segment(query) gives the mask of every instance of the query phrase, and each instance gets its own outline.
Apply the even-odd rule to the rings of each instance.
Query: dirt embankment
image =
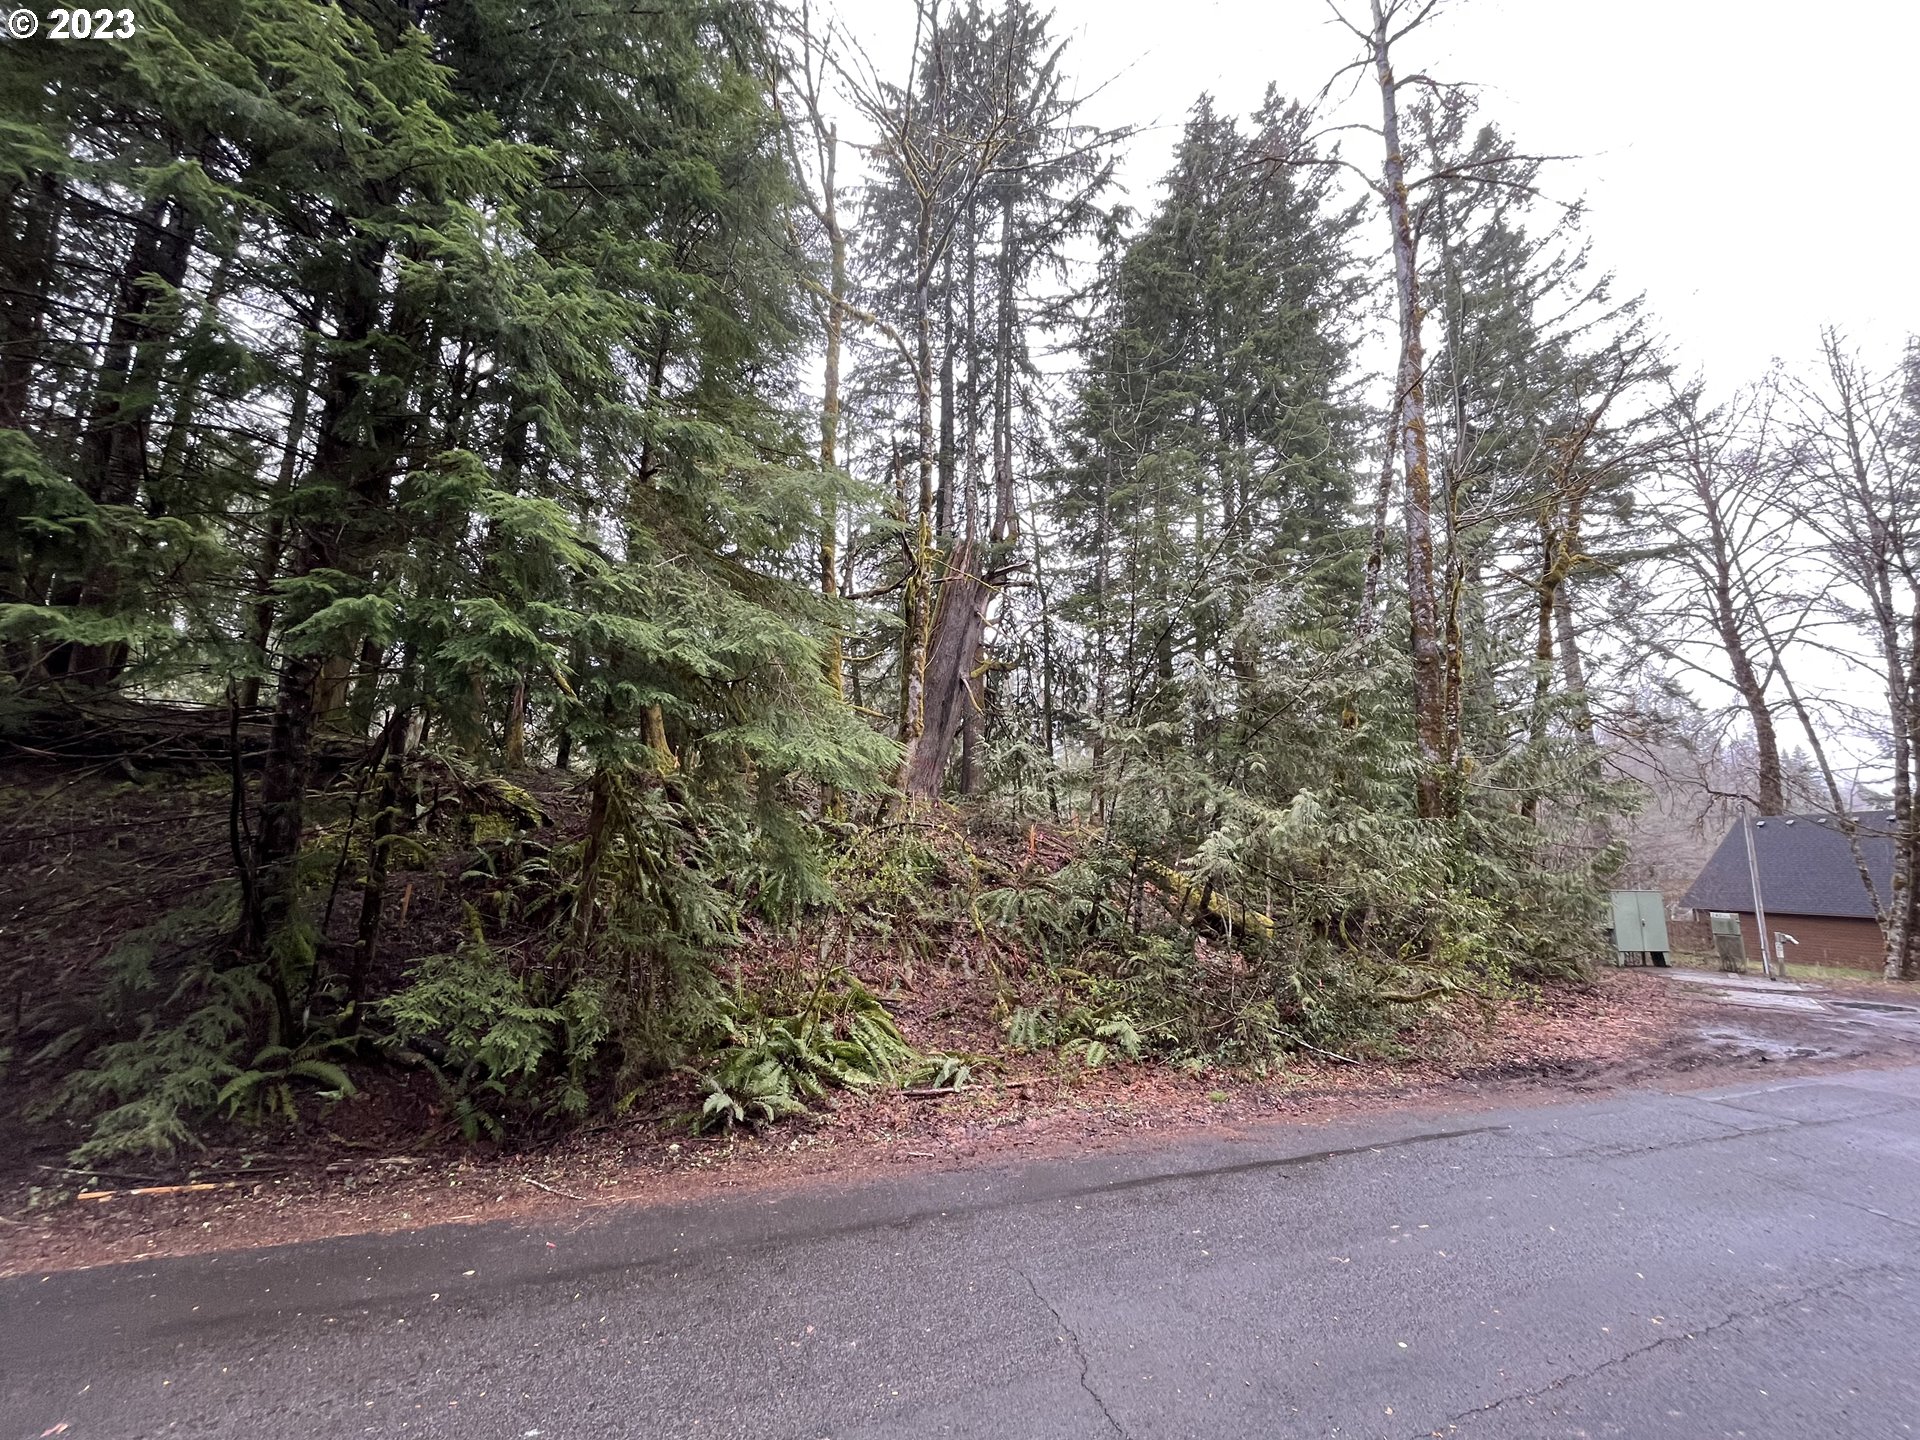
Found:
[[[1279,1123],[1312,1124],[1390,1108],[1457,1109],[1575,1099],[1627,1084],[1712,1085],[1749,1075],[1920,1058],[1920,1013],[1757,1003],[1655,972],[1607,971],[1590,986],[1567,986],[1506,1006],[1484,1026],[1421,1036],[1422,1060],[1352,1064],[1321,1056],[1255,1078],[1132,1063],[1087,1070],[1050,1056],[1030,1056],[955,1094],[885,1090],[843,1096],[830,1111],[753,1134],[699,1139],[649,1118],[598,1127],[541,1150],[509,1154],[455,1146],[394,1148],[381,1138],[326,1130],[294,1147],[213,1153],[192,1169],[151,1177],[128,1170],[96,1179],[105,1197],[80,1200],[56,1158],[18,1156],[0,1210],[0,1274],[26,1272],[443,1224],[573,1215],[604,1206],[686,1200],[724,1189],[852,1180],[899,1167],[956,1168],[1017,1158],[1149,1147],[1177,1134]],[[902,1012],[909,1038],[931,1049],[965,1019],[971,990],[964,973],[924,970]],[[138,1196],[143,1181],[197,1187]]]

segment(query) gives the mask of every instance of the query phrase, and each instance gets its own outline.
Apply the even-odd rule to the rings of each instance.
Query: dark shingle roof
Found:
[[[1770,913],[1873,919],[1876,911],[1856,866],[1844,829],[1833,816],[1802,815],[1755,818],[1753,836],[1765,906]],[[1754,909],[1749,868],[1742,827],[1736,822],[1680,903],[1690,909],[1750,912]],[[1890,814],[1879,811],[1856,814],[1864,857],[1882,904],[1889,898],[1893,855]]]

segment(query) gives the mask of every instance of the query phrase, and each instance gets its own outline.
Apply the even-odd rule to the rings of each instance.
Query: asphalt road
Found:
[[[0,1437],[499,1437],[794,1437],[1422,1437],[1898,1437],[1920,1423],[1920,1068],[1847,1073],[1691,1095],[1640,1091],[1577,1105],[1288,1129],[1134,1155],[719,1201],[695,1208],[606,1212],[588,1228],[465,1227],[22,1279],[0,1283]]]

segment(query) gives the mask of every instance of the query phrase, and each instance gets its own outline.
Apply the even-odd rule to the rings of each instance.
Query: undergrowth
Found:
[[[701,1132],[770,1125],[882,1086],[964,1089],[995,1056],[917,1053],[885,998],[924,966],[964,965],[991,989],[1004,1052],[1055,1056],[1064,1073],[1146,1061],[1262,1073],[1300,1052],[1350,1059],[1404,1055],[1408,1026],[1437,1007],[1480,1008],[1580,963],[1552,933],[1578,933],[1583,891],[1542,882],[1522,898],[1488,877],[1507,857],[1498,821],[1465,821],[1451,834],[1362,812],[1334,795],[1303,792],[1283,808],[1220,806],[1212,831],[1183,853],[1152,846],[1122,811],[1105,833],[1065,832],[1002,814],[931,812],[859,827],[721,803],[681,776],[603,767],[586,783],[584,828],[536,838],[540,807],[511,786],[485,823],[423,824],[409,837],[408,864],[449,876],[460,916],[450,944],[400,963],[378,992],[355,1004],[337,952],[322,944],[328,875],[367,861],[344,828],[327,829],[304,863],[304,908],[266,960],[243,964],[231,942],[239,901],[231,886],[120,941],[105,958],[100,1003],[33,1058],[46,1071],[65,1071],[37,1112],[85,1120],[76,1167],[196,1146],[214,1124],[287,1125],[355,1098],[372,1066],[412,1065],[434,1076],[446,1127],[471,1141],[517,1143],[638,1107]]]
[[[260,965],[237,964],[225,943],[237,912],[237,892],[224,886],[207,899],[133,932],[110,949],[100,964],[107,981],[97,1004],[82,1023],[64,1030],[33,1057],[42,1066],[54,1066],[71,1054],[81,1060],[31,1113],[40,1120],[63,1114],[88,1118],[90,1134],[70,1154],[74,1166],[96,1166],[133,1154],[165,1154],[199,1143],[199,1129],[215,1114],[260,1123],[273,1118],[294,1119],[303,1091],[324,1102],[343,1100],[357,1091],[343,1064],[361,1047],[360,1041],[317,1024],[294,1036],[284,1035],[273,987]]]

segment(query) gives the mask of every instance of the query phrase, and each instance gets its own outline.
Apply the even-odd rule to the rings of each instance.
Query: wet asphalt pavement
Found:
[[[1317,1437],[1893,1437],[1920,1421],[1920,1069],[1889,1068],[1678,1094],[1641,1090],[1574,1105],[1272,1129],[1136,1155],[888,1180],[849,1190],[747,1195],[681,1208],[603,1212],[590,1227],[465,1227],[0,1281],[0,1437],[442,1437],[559,1440],[563,1437]]]

